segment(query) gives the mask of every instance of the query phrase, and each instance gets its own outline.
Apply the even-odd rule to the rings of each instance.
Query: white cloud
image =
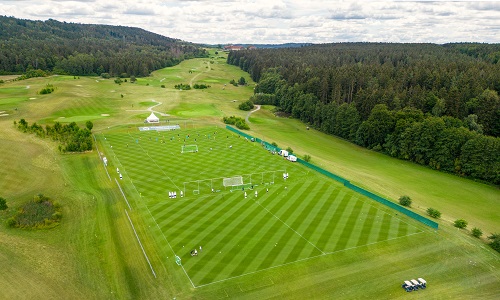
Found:
[[[131,26],[138,27],[167,36],[193,42],[218,44],[231,43],[271,43],[304,42],[320,43],[354,41],[393,42],[426,42],[439,43],[464,41],[500,43],[500,1],[415,1],[393,0],[378,1],[290,0],[121,0],[117,2],[86,0],[28,0],[20,1],[0,0],[0,14],[21,18],[40,20],[53,19],[69,22]]]

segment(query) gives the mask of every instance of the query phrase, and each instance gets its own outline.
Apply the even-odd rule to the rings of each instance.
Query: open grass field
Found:
[[[423,229],[410,219],[400,216],[353,192],[339,184],[318,175],[298,164],[289,162],[278,155],[272,155],[259,144],[238,136],[225,129],[211,127],[163,132],[104,132],[100,139],[109,155],[108,171],[114,174],[116,165],[124,177],[123,184],[131,184],[135,190],[131,196],[145,202],[148,210],[161,232],[157,239],[167,241],[172,252],[170,263],[174,263],[174,254],[180,257],[187,276],[194,287],[199,287],[257,272],[349,249],[421,233]],[[223,178],[241,175],[247,188],[232,189],[223,185]],[[198,153],[181,153],[182,144],[197,144]],[[195,258],[189,252],[202,245],[203,249]],[[168,198],[168,191],[177,191],[177,199]],[[283,179],[282,173],[289,173],[289,179]]]
[[[134,84],[115,82],[96,77],[54,76],[0,84],[0,195],[8,200],[9,210],[0,212],[0,299],[7,299],[277,299],[403,299],[498,299],[500,292],[500,256],[481,241],[451,226],[452,219],[463,218],[469,221],[469,228],[479,227],[487,234],[498,232],[500,193],[498,188],[432,170],[365,150],[313,130],[306,131],[304,125],[292,119],[275,117],[268,106],[250,115],[250,134],[285,148],[290,145],[298,155],[311,154],[312,162],[393,201],[407,193],[414,201],[414,211],[421,214],[429,205],[443,211],[439,229],[435,231],[367,199],[320,175],[272,155],[256,144],[237,137],[222,127],[221,116],[247,116],[236,108],[252,94],[254,82],[245,87],[233,87],[228,81],[244,76],[249,81],[249,76],[233,66],[227,66],[222,58],[188,60],[175,67],[158,71]],[[58,153],[56,143],[19,132],[11,124],[20,118],[43,124],[92,120],[99,150],[90,153],[63,155]],[[5,221],[21,205],[40,192],[62,203],[63,217],[60,226],[49,230],[32,231],[6,228]],[[182,130],[169,132],[140,132],[137,128],[153,110],[163,122],[178,123]],[[221,184],[220,177],[242,175],[249,182],[251,173],[254,190],[232,192]],[[406,294],[401,287],[401,281],[422,276],[429,283],[426,290]],[[212,85],[208,90],[179,91],[172,87],[180,83],[204,83]],[[197,153],[180,153],[187,134],[189,143],[198,145]],[[285,169],[291,176],[285,182],[278,171],[272,185],[270,172]],[[49,82],[57,89],[50,95],[36,94]],[[198,256],[192,257],[189,251],[200,246],[204,247]],[[109,167],[104,167],[98,152],[109,158]],[[168,191],[177,190],[177,199],[168,199]],[[182,267],[175,263],[175,254],[182,258]],[[119,179],[117,166],[124,177]]]

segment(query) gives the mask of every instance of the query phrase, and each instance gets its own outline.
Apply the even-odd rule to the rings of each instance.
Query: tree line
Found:
[[[288,114],[324,132],[338,136],[368,148],[433,168],[500,184],[500,100],[498,94],[500,87],[499,57],[500,45],[455,44],[443,45],[417,44],[360,44],[319,45],[302,48],[229,52],[228,62],[247,71],[258,84],[251,99],[253,103],[274,105],[280,113]]]
[[[55,141],[59,141],[61,143],[58,148],[62,152],[80,152],[91,151],[93,147],[93,140],[91,135],[91,131],[93,127],[93,123],[87,120],[85,128],[81,128],[74,122],[63,125],[56,121],[53,126],[47,125],[44,127],[36,123],[36,122],[30,125],[25,119],[20,119],[19,122],[14,121],[14,125],[23,132],[28,133],[32,133],[42,138],[48,137]]]
[[[116,76],[125,73],[129,76],[147,76],[152,71],[177,64],[185,59],[196,57],[207,57],[208,53],[203,49],[193,44],[155,34],[138,28],[119,26],[77,24],[73,23],[60,22],[50,19],[46,21],[33,21],[0,16],[0,70],[0,74],[19,74],[35,69],[61,74],[67,74],[80,76],[107,73]]]

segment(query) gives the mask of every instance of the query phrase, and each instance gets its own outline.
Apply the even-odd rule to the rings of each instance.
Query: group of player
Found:
[[[196,248],[190,252],[191,256],[197,256],[198,254],[198,252]],[[202,252],[202,248],[200,245],[199,250],[199,252]]]
[[[256,189],[254,193],[255,197],[258,197],[258,192]],[[244,197],[247,198],[247,192],[245,191],[244,193]],[[270,189],[266,188],[266,192],[269,192],[269,190]],[[253,185],[252,188],[253,190]]]
[[[169,198],[177,198],[177,192],[175,191],[171,192],[169,192]],[[183,197],[183,191],[180,191],[180,197]]]

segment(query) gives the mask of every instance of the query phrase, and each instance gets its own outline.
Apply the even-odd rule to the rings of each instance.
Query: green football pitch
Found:
[[[104,149],[100,149],[109,161],[107,170],[114,177],[117,167],[124,178],[119,183],[125,187],[133,206],[147,207],[143,217],[154,220],[157,244],[164,248],[164,262],[175,264],[175,256],[182,258],[178,270],[186,275],[193,287],[199,287],[224,281],[269,269],[304,261],[367,245],[418,234],[427,230],[424,226],[344,187],[344,186],[297,163],[293,163],[267,151],[259,144],[248,140],[220,127],[206,126],[172,131],[139,131],[136,127],[111,129],[96,135]],[[241,176],[244,187],[223,186],[223,178]],[[183,145],[196,145],[197,152],[182,152]],[[169,192],[176,192],[177,198],[169,198]],[[190,253],[195,249],[198,254],[194,256]],[[283,173],[287,173],[289,178],[283,179]]]

